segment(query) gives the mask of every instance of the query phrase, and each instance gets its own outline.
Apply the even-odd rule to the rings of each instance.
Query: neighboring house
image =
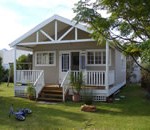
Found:
[[[84,76],[86,86],[92,86],[89,88],[93,88],[93,99],[96,101],[106,101],[106,98],[114,93],[124,85],[126,84],[126,57],[119,51],[113,47],[109,46],[107,42],[105,47],[105,45],[97,45],[97,42],[90,38],[90,34],[91,32],[84,26],[76,23],[72,21],[57,15],[55,15],[41,23],[31,30],[10,44],[11,47],[14,47],[14,52],[19,49],[32,50],[33,54],[33,70],[26,71],[22,70],[16,70],[16,66],[14,66],[14,74],[15,96],[25,96],[24,89],[26,88],[25,84],[32,82],[36,90],[36,98],[38,98],[44,94],[43,88],[46,84],[57,85],[62,88],[63,92],[63,100],[65,100],[66,94],[69,88],[68,86],[70,73],[71,71],[76,75],[78,75],[79,71],[82,71]],[[18,84],[22,83],[22,87],[18,86]],[[43,92],[41,95],[41,90]]]
[[[135,62],[133,65],[133,69],[131,79],[130,77],[131,83],[140,83],[141,79],[141,69]]]
[[[14,63],[14,50],[13,49],[9,50],[5,49],[1,49],[3,50],[0,50],[0,55],[2,58],[2,64],[5,69],[9,69],[9,65],[10,63]],[[17,60],[21,55],[26,55],[31,54],[31,52],[22,50],[17,50],[16,57]]]
[[[127,73],[128,77],[126,78],[128,78],[128,82],[131,83],[137,83],[141,82],[141,68],[135,63],[131,57],[127,57]],[[141,63],[140,58],[136,61],[140,64]]]
[[[6,65],[5,65],[3,61],[4,57],[4,53],[9,50],[5,49],[1,49],[0,52],[0,56],[2,59],[2,67],[3,65],[4,69],[7,69],[9,65],[10,64]]]

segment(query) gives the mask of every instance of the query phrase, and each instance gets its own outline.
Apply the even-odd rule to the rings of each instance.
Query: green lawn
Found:
[[[86,121],[90,121],[89,125],[90,124],[94,125],[89,129],[93,130],[94,128],[97,130],[150,130],[150,101],[145,99],[145,94],[142,88],[138,86],[129,86],[124,88],[120,94],[126,96],[126,98],[119,101],[115,101],[114,103],[94,103],[97,107],[97,112],[93,113],[89,113],[80,111],[80,107],[82,103],[74,103],[70,102],[66,103],[50,104],[43,104],[33,101],[29,101],[28,99],[18,98],[13,96],[13,83],[8,88],[5,84],[1,84],[0,87],[0,130],[18,130],[16,129],[23,130],[49,130],[53,129],[58,130],[78,130],[85,127]],[[13,102],[15,108],[28,107],[32,109],[33,113],[27,117],[25,121],[22,122],[18,121],[13,117],[9,118],[8,116],[9,108]]]

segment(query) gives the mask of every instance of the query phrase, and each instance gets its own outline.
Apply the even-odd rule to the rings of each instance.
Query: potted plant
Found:
[[[32,86],[34,85],[29,84],[26,89],[26,91],[27,95],[30,100],[34,100],[35,99],[36,91],[34,87]]]
[[[78,75],[74,75],[73,71],[72,73],[71,71],[70,78],[70,83],[72,87],[73,97],[72,95],[72,100],[75,102],[79,102],[80,100],[80,90],[82,89],[83,83],[83,78],[82,71],[81,73],[80,71]]]

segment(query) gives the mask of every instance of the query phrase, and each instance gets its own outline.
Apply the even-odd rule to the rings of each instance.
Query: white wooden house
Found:
[[[55,86],[59,85],[62,89],[62,96],[65,101],[65,95],[69,87],[69,78],[70,72],[77,74],[80,70],[84,74],[86,86],[90,86],[93,87],[93,99],[96,101],[105,101],[107,97],[111,95],[119,89],[126,84],[126,57],[119,51],[113,47],[109,46],[109,44],[107,41],[106,45],[101,46],[97,44],[95,40],[91,39],[90,34],[91,32],[84,26],[76,23],[63,17],[55,15],[48,19],[38,25],[34,28],[11,43],[10,46],[14,48],[14,52],[15,56],[14,61],[15,62],[14,71],[15,96],[24,96],[24,90],[27,83],[32,82],[36,90],[36,98],[39,98],[41,91],[46,84]],[[16,70],[16,49],[29,50],[33,52],[33,70]]]

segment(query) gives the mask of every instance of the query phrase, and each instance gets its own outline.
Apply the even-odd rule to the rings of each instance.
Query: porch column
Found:
[[[105,75],[106,73],[105,78],[105,82],[107,94],[108,96],[109,86],[109,45],[107,39],[106,42],[106,71]]]
[[[14,48],[14,86],[16,86],[16,45]]]
[[[56,19],[55,24],[55,40],[59,40],[57,38],[57,31],[58,33],[57,24],[58,24]]]

